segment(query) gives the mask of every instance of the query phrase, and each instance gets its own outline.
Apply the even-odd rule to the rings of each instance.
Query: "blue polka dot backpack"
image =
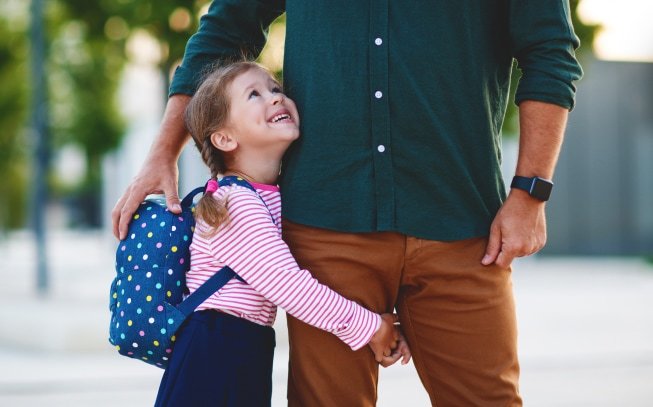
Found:
[[[217,272],[195,291],[184,299],[184,295],[188,293],[185,282],[185,274],[190,266],[190,254],[189,249],[195,225],[193,200],[196,195],[204,192],[205,187],[198,187],[185,196],[181,203],[182,211],[180,215],[167,211],[164,198],[153,198],[142,202],[130,222],[128,236],[119,243],[116,253],[116,276],[111,285],[109,309],[111,313],[109,341],[121,355],[141,360],[162,368],[166,368],[175,340],[175,333],[187,317],[203,302],[232,278],[240,278],[227,266]],[[248,182],[234,177],[225,177],[220,180],[219,185],[237,184],[256,191]]]

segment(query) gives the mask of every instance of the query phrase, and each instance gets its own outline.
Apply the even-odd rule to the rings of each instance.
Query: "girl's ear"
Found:
[[[230,135],[230,133],[224,130],[213,132],[210,137],[212,145],[219,150],[226,152],[230,152],[236,149],[238,145],[237,141]]]

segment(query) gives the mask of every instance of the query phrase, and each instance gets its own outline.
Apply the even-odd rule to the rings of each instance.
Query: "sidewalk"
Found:
[[[38,298],[34,293],[34,264],[33,247],[28,235],[15,233],[9,240],[0,240],[0,343],[0,406],[152,406],[162,371],[151,366],[119,356],[106,341],[108,318],[107,302],[109,285],[113,275],[113,252],[115,244],[111,237],[95,232],[55,232],[50,238],[51,291],[47,298]],[[520,328],[520,352],[522,364],[522,393],[526,406],[653,406],[653,266],[638,260],[626,259],[582,259],[532,258],[515,263],[514,281]],[[381,371],[378,406],[429,406],[429,401],[420,384],[413,366],[392,366]],[[281,314],[276,326],[278,344],[275,360],[273,406],[285,406],[285,378],[287,371],[287,341],[284,318]]]

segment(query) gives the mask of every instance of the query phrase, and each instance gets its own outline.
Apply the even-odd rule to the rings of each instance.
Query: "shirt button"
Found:
[[[379,99],[382,98],[383,95],[381,91],[376,91],[374,95],[375,97],[375,98]]]
[[[385,150],[385,146],[383,145],[379,145],[377,148],[377,150],[381,153],[383,153]]]
[[[376,38],[374,42],[377,46],[380,46],[383,42],[384,41],[380,38]]]

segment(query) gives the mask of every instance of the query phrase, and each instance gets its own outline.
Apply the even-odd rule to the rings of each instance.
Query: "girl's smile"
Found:
[[[275,114],[274,114],[272,118],[268,120],[269,122],[276,123],[294,123],[291,116],[290,117],[290,113],[287,109],[283,108],[282,109]]]

